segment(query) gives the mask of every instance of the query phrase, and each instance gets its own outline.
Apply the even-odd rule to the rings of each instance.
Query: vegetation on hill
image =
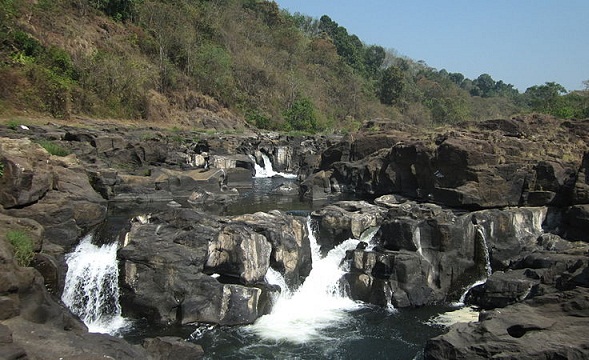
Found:
[[[521,93],[511,85],[484,74],[475,79],[466,79],[463,74],[434,69],[376,45],[368,45],[327,16],[317,19],[281,10],[275,2],[252,0],[0,0],[0,116],[29,110],[67,119],[73,115],[133,119],[206,127],[208,118],[241,118],[255,126],[266,129],[308,131],[355,130],[363,120],[379,117],[421,125],[440,124],[510,116],[515,113],[542,112],[562,117],[589,117],[589,91],[567,93],[561,85],[552,83],[534,86]]]

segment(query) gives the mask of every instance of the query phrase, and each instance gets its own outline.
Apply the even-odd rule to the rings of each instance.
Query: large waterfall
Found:
[[[86,324],[90,332],[113,333],[125,325],[126,321],[121,315],[121,308],[119,303],[118,270],[116,255],[118,246],[117,242],[100,246],[92,244],[93,237],[91,234],[84,237],[74,251],[66,256],[66,260],[68,267],[62,299],[65,305]]]
[[[271,270],[267,276],[267,280],[282,287],[282,293],[275,303],[272,313],[259,318],[249,329],[265,340],[286,341],[296,343],[305,343],[315,340],[325,340],[325,336],[321,334],[321,330],[327,327],[337,327],[339,323],[350,321],[349,311],[361,308],[363,305],[352,300],[343,294],[339,285],[339,281],[345,271],[340,268],[341,261],[345,256],[346,250],[354,249],[360,241],[351,239],[344,242],[329,252],[325,257],[321,258],[318,245],[313,232],[308,224],[313,261],[313,269],[303,284],[294,292],[287,288],[285,283],[277,273]]]

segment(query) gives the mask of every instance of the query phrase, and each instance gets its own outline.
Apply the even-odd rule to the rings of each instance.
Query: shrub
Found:
[[[19,230],[11,230],[7,232],[6,237],[14,249],[14,257],[19,266],[28,266],[30,263],[34,255],[33,245],[33,241],[27,232]]]
[[[40,145],[48,152],[52,155],[59,156],[66,156],[70,154],[69,150],[56,143],[49,141],[44,140],[39,142],[39,146]]]

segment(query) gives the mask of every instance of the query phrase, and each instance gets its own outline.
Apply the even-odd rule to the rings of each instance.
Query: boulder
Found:
[[[311,259],[311,251],[308,232],[303,219],[288,215],[278,211],[272,211],[268,213],[258,212],[254,214],[247,214],[239,216],[233,218],[233,221],[245,223],[255,231],[263,235],[270,243],[272,247],[272,251],[270,255],[270,263],[271,267],[283,274],[288,285],[292,288],[298,287],[309,274],[312,268]]]
[[[149,222],[134,222],[123,246],[118,253],[122,287],[120,296],[124,311],[134,317],[144,317],[156,323],[181,323],[205,322],[226,325],[249,324],[269,310],[266,292],[275,290],[266,287],[264,278],[271,263],[293,278],[306,274],[305,263],[300,257],[306,235],[303,224],[292,217],[277,213],[266,215],[261,213],[232,219],[215,217],[187,209],[173,209],[150,216]]]
[[[0,159],[3,169],[3,175],[0,179],[0,205],[6,209],[30,205],[38,201],[46,195],[49,191],[53,189],[57,180],[52,167],[49,162],[50,154],[39,145],[28,139],[18,139],[0,138]]]
[[[466,298],[467,304],[474,304],[484,309],[488,309],[501,308],[514,303],[522,301],[537,294],[540,281],[535,272],[524,269],[520,270],[513,270],[505,272],[499,271],[492,274],[483,285],[473,289]]]

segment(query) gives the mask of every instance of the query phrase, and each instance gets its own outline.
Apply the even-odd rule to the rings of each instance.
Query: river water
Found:
[[[208,359],[421,359],[424,344],[428,339],[444,332],[444,327],[431,319],[452,309],[448,307],[428,307],[417,309],[386,309],[353,301],[345,296],[338,281],[346,269],[339,266],[346,250],[354,248],[359,241],[351,238],[323,257],[319,254],[314,237],[310,241],[315,245],[313,251],[313,270],[303,285],[296,289],[288,289],[277,273],[268,272],[267,281],[282,287],[281,297],[276,298],[273,312],[262,317],[253,325],[232,327],[203,324],[161,327],[151,325],[140,319],[121,319],[116,315],[111,317],[121,323],[114,328],[99,321],[90,331],[107,332],[121,336],[134,343],[140,343],[144,337],[165,336],[178,336],[202,346]],[[326,204],[301,201],[297,196],[272,195],[270,190],[283,183],[296,180],[281,178],[259,178],[254,180],[252,189],[241,189],[239,201],[210,211],[223,215],[231,215],[276,209],[287,211],[303,216]],[[123,209],[112,208],[107,235],[111,236],[128,223],[129,217],[154,210],[163,204],[147,204],[143,208]],[[88,241],[82,241],[78,249],[69,255],[69,259],[83,258],[83,250],[92,251],[94,259],[103,258],[97,253],[101,250],[112,252],[112,247],[104,246],[91,247]],[[114,265],[103,265],[103,272],[116,266],[116,258]],[[95,314],[91,317],[100,319],[100,315]],[[444,321],[451,322],[452,315]],[[81,290],[86,285],[77,285]],[[68,272],[68,278],[75,276]],[[72,308],[82,306],[73,304]]]

